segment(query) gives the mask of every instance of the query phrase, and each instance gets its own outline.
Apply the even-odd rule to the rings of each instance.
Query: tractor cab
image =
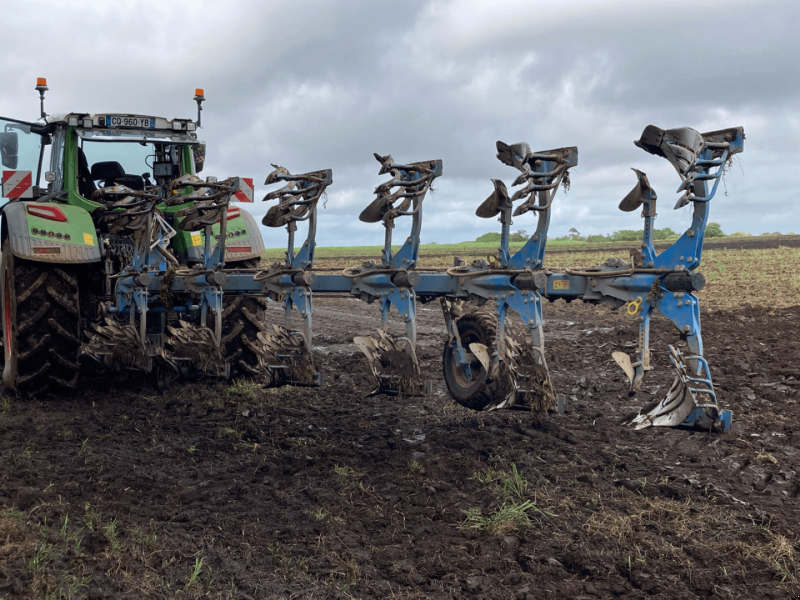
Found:
[[[184,176],[195,176],[202,171],[205,158],[205,144],[197,138],[203,90],[196,90],[195,100],[198,104],[198,120],[106,112],[94,114],[78,112],[48,115],[44,111],[43,100],[47,82],[40,78],[36,87],[42,98],[41,118],[35,123],[0,117],[0,159],[2,163],[3,198],[17,202],[42,201],[75,207],[87,213],[74,219],[84,220],[110,200],[106,190],[130,190],[134,195],[144,193],[162,199],[158,209],[168,227],[176,229],[170,243],[172,252],[182,264],[200,263],[205,242],[203,232],[178,231],[176,215],[185,205],[173,202],[175,195],[188,195],[189,189],[170,189],[170,183]],[[257,261],[264,248],[256,222],[248,213],[238,208],[229,213],[229,245],[236,247],[227,262]],[[74,245],[87,238],[70,232],[70,240]],[[94,261],[96,252],[84,253],[86,260]],[[92,230],[92,242],[100,242]],[[96,233],[102,237],[106,232],[99,229]],[[49,233],[49,228],[34,227]],[[219,231],[212,232],[218,240]]]

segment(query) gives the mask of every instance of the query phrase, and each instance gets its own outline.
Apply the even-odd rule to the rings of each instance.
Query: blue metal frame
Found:
[[[536,360],[546,367],[543,336],[542,299],[580,299],[585,302],[608,302],[638,318],[639,340],[630,390],[637,391],[650,364],[649,328],[652,311],[657,310],[671,320],[688,342],[686,383],[694,394],[704,395],[706,401],[698,405],[683,425],[729,428],[730,412],[719,410],[707,362],[703,357],[699,304],[691,286],[678,290],[667,277],[688,277],[700,264],[710,202],[731,156],[743,151],[744,132],[741,128],[703,134],[703,144],[691,165],[678,171],[681,178],[679,207],[693,203],[692,224],[676,242],[659,254],[654,249],[652,236],[656,214],[656,196],[643,173],[637,171],[638,185],[620,207],[628,211],[641,205],[644,227],[641,249],[633,253],[632,264],[613,262],[586,270],[567,270],[566,274],[543,272],[551,206],[556,192],[578,160],[576,147],[532,153],[527,144],[506,145],[498,142],[498,159],[522,172],[513,184],[525,186],[510,197],[502,181],[494,181],[496,191],[477,209],[480,217],[500,216],[501,239],[497,254],[489,262],[478,260],[469,265],[459,264],[443,272],[416,271],[422,221],[422,203],[434,179],[442,174],[441,160],[399,165],[389,156],[376,156],[381,164],[381,174],[391,174],[391,179],[376,188],[376,198],[360,216],[366,222],[382,222],[386,230],[381,260],[339,273],[313,271],[316,227],[316,200],[333,179],[329,170],[294,176],[281,167],[267,178],[267,183],[286,182],[286,187],[267,195],[266,200],[280,199],[264,219],[266,225],[287,227],[289,241],[284,262],[256,272],[223,269],[221,247],[210,248],[207,234],[203,272],[221,272],[223,277],[209,279],[178,272],[172,283],[172,293],[201,292],[201,306],[176,307],[180,310],[208,310],[220,315],[223,294],[258,294],[282,299],[288,324],[293,305],[303,318],[306,343],[310,349],[314,293],[348,293],[363,300],[380,302],[382,328],[393,305],[406,322],[407,336],[413,347],[416,341],[416,300],[442,298],[447,302],[494,300],[499,328],[495,347],[491,351],[490,376],[504,358],[504,330],[508,308],[517,313],[530,331]],[[154,245],[135,258],[130,274],[117,280],[115,313],[135,310],[145,316],[148,304],[158,298],[167,262],[150,252]],[[528,212],[537,213],[537,229],[520,250],[511,256],[508,244],[512,219]],[[445,319],[457,364],[469,379],[474,378],[452,314],[445,309]],[[392,233],[397,217],[412,216],[411,232],[398,252],[392,253]],[[293,247],[297,221],[308,220],[307,238],[296,254]],[[650,152],[666,157],[674,143],[665,135],[660,147],[636,143]],[[146,281],[136,277],[144,272],[152,276]]]

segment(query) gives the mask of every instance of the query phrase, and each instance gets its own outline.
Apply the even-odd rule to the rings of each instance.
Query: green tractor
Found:
[[[77,385],[82,360],[105,367],[121,366],[147,369],[153,357],[161,357],[184,370],[201,366],[204,371],[214,370],[200,351],[180,353],[175,342],[215,334],[216,347],[224,356],[213,357],[226,371],[256,372],[259,360],[250,342],[261,329],[264,298],[254,294],[226,295],[225,306],[213,307],[213,276],[203,275],[210,267],[249,270],[257,269],[264,247],[256,221],[245,209],[228,203],[243,196],[243,180],[235,177],[220,183],[214,178],[200,179],[206,147],[197,137],[204,92],[196,89],[198,121],[116,113],[45,115],[44,108],[45,79],[37,80],[41,101],[41,118],[35,123],[0,117],[0,149],[2,164],[2,252],[3,383],[9,389],[30,394]],[[170,280],[178,272],[187,282],[183,295],[171,293]],[[200,287],[189,285],[204,276]],[[155,284],[148,273],[158,273]]]

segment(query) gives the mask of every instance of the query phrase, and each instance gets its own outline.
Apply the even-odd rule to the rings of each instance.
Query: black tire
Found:
[[[80,310],[76,269],[72,266],[43,263],[16,258],[12,253],[7,239],[2,245],[2,260],[0,264],[0,295],[2,299],[4,356],[3,382],[6,387],[21,393],[35,395],[51,390],[75,389],[79,375],[80,327]]]
[[[449,342],[445,341],[443,355],[443,370],[445,382],[449,392],[457,403],[472,410],[481,411],[491,404],[499,402],[507,396],[513,386],[505,363],[501,361],[499,376],[495,379],[488,379],[486,371],[477,359],[473,358],[470,363],[473,376],[470,382],[456,365],[455,354]],[[497,333],[497,322],[494,316],[486,312],[476,312],[464,315],[456,323],[463,346],[469,357],[472,356],[468,349],[471,342],[485,344],[491,353],[494,347]]]
[[[264,317],[266,299],[238,296],[225,296],[222,320],[222,347],[224,359],[231,364],[231,375],[254,376],[263,373],[263,369],[259,365],[259,358],[254,349],[258,343],[257,336],[258,332],[266,329]]]
[[[226,269],[252,269],[260,267],[261,259],[258,257],[254,258],[250,258],[242,260],[232,261],[230,260],[226,261]]]
[[[256,298],[228,296],[224,301],[222,329],[222,344],[224,357],[231,365],[231,375],[254,376],[264,372],[259,366],[258,356],[253,350],[257,341],[257,332],[265,330],[265,322],[263,317],[266,306],[266,299]],[[260,264],[260,258],[251,258],[229,264],[227,268],[258,268]]]

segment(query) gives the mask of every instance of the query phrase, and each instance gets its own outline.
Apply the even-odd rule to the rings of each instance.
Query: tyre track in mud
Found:
[[[78,586],[75,597],[104,598],[628,598],[789,598],[798,593],[797,524],[800,513],[798,402],[800,398],[800,310],[793,308],[772,315],[752,310],[703,314],[705,348],[722,404],[734,411],[734,429],[727,434],[661,430],[631,431],[620,426],[621,417],[670,386],[666,344],[679,338],[667,322],[655,318],[651,336],[655,369],[647,375],[642,392],[629,399],[625,378],[610,358],[612,350],[630,351],[638,333],[633,318],[592,306],[545,304],[548,359],[557,391],[568,396],[565,415],[549,414],[536,423],[524,412],[473,413],[456,406],[446,394],[439,363],[446,334],[438,303],[418,306],[419,357],[425,376],[434,381],[434,395],[426,398],[363,397],[375,387],[352,337],[372,333],[379,322],[379,308],[352,299],[315,298],[315,360],[326,375],[325,387],[266,389],[253,382],[178,382],[161,373],[148,379],[130,374],[92,381],[76,396],[33,401],[13,398],[0,411],[0,598],[43,597],[52,590]],[[507,503],[500,484],[515,465],[528,484],[523,496],[543,512],[529,510],[531,526],[499,525],[489,532],[465,528],[467,510],[491,517]],[[403,322],[393,312],[391,333],[404,334]],[[268,314],[282,324],[277,305]]]

